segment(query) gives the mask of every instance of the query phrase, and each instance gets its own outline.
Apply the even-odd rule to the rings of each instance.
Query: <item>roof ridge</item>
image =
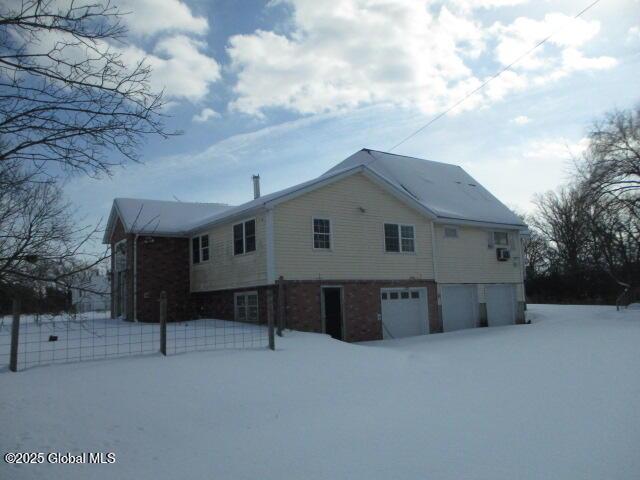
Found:
[[[362,148],[361,151],[365,151],[371,154],[371,152],[380,153],[387,155],[400,157],[419,160],[426,161],[461,168],[463,168],[459,165],[447,162],[440,161],[427,158],[416,157],[412,156],[399,154],[373,149],[366,148]]]

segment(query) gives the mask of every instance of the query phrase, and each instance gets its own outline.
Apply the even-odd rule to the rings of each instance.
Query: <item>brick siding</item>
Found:
[[[137,270],[136,274],[137,292],[137,320],[145,322],[159,322],[159,299],[161,291],[166,291],[167,297],[167,321],[177,321],[189,319],[191,314],[189,284],[190,280],[189,263],[189,239],[185,238],[141,236],[137,240],[137,251],[136,256]]]
[[[344,340],[351,342],[375,340],[382,339],[382,325],[378,318],[381,311],[380,288],[425,287],[428,293],[429,331],[434,332],[442,332],[442,325],[438,314],[436,286],[434,281],[416,280],[388,281],[374,280],[350,281],[324,280],[322,281],[286,281],[285,286],[286,324],[287,328],[304,331],[317,332],[322,332],[321,303],[321,286],[341,286],[343,290],[344,330],[343,334]]]

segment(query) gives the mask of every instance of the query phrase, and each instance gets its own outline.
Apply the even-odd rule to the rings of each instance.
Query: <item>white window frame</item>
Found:
[[[384,253],[391,254],[417,254],[417,233],[416,228],[414,224],[402,223],[390,221],[384,221],[383,224],[383,249]],[[385,225],[398,225],[398,231],[399,251],[391,251],[387,250],[386,237],[386,232]],[[413,230],[413,250],[404,250],[402,243],[402,227],[411,227]]]
[[[255,253],[257,249],[257,220],[254,216],[233,224],[231,230],[232,248],[233,256],[237,256],[248,255]],[[254,220],[254,236],[255,242],[253,251],[246,252],[246,223]],[[243,250],[240,254],[235,252],[235,236],[234,232],[237,225],[242,225],[242,232]]]
[[[504,231],[492,231],[492,235],[493,245],[497,247],[508,247],[509,245],[509,233]],[[496,241],[496,234],[500,234],[505,236],[505,243],[500,243]]]
[[[255,323],[259,325],[259,296],[257,291],[243,291],[241,292],[234,292],[234,320],[239,322],[254,323],[249,320],[248,303],[248,296],[256,296],[256,318]],[[245,319],[243,320],[239,318],[238,312],[240,308],[237,301],[238,297],[245,297],[245,302],[244,306],[245,310]]]
[[[114,244],[114,269],[116,272],[125,271],[127,270],[127,239],[122,239]],[[118,251],[121,250],[121,253]]]
[[[191,237],[190,245],[191,263],[193,265],[198,265],[209,262],[211,258],[211,239],[209,233],[205,233]],[[198,240],[198,247],[199,253],[198,262],[195,262],[193,256],[193,241],[197,238]],[[208,244],[207,248],[202,246],[202,238],[207,236]],[[206,248],[208,256],[207,260],[203,260],[203,252]]]
[[[311,220],[312,246],[313,250],[320,251],[333,251],[333,223],[331,219],[327,217],[315,216]],[[319,247],[315,247],[315,220],[329,221],[329,248]],[[327,235],[323,233],[319,233],[319,235]]]
[[[455,239],[459,238],[459,231],[458,227],[454,226],[445,225],[443,230],[443,234],[444,238],[451,239]],[[456,233],[453,235],[447,235],[447,230],[452,230]]]

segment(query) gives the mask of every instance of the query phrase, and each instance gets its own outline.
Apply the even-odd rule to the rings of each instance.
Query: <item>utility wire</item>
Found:
[[[470,97],[482,89],[493,80],[497,78],[535,50],[541,46],[557,33],[559,31],[555,31],[540,41],[534,46],[518,57],[512,62],[487,79],[478,87],[471,91],[458,101],[445,110],[434,117],[424,125],[399,142],[389,149],[389,153],[434,123]],[[595,0],[571,18],[563,27],[567,25],[572,21],[578,18],[600,2],[602,0]]]

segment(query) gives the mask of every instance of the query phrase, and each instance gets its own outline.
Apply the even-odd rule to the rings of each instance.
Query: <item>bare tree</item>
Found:
[[[77,274],[100,263],[106,258],[107,252],[96,254],[92,245],[100,227],[76,227],[69,204],[63,200],[60,186],[52,180],[36,181],[30,175],[19,168],[0,170],[0,181],[5,187],[0,190],[0,286],[23,285],[44,288],[44,284],[56,284],[63,287],[68,287]]]
[[[583,177],[591,193],[597,197],[604,196],[613,198],[624,204],[634,205],[636,210],[640,199],[640,104],[635,109],[616,111],[605,115],[604,119],[595,123],[589,135],[590,145],[584,163],[582,171]]]
[[[37,173],[52,171],[48,166],[58,165],[69,171],[79,171],[91,175],[109,172],[113,166],[127,160],[138,160],[138,147],[146,134],[167,135],[161,123],[162,95],[153,92],[150,87],[150,69],[142,60],[133,65],[124,64],[122,45],[126,32],[121,22],[121,12],[107,1],[61,2],[57,0],[23,0],[0,3],[0,138],[4,139],[0,152],[0,162],[15,161]],[[118,152],[120,156],[106,155],[110,151]]]
[[[532,224],[550,244],[552,248],[551,260],[552,268],[563,270],[572,275],[576,275],[588,261],[586,254],[586,247],[590,238],[588,224],[588,206],[587,199],[577,187],[573,186],[562,187],[558,192],[550,192],[536,197],[537,214],[532,218]]]

